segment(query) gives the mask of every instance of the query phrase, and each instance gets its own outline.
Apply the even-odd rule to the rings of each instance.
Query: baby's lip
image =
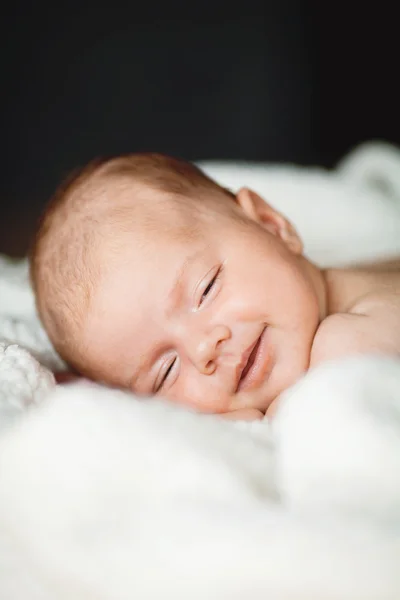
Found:
[[[245,389],[250,389],[259,385],[264,379],[266,370],[268,354],[266,346],[265,333],[267,328],[265,327],[260,334],[249,347],[245,350],[237,367],[236,368],[236,384],[235,389],[236,393]]]

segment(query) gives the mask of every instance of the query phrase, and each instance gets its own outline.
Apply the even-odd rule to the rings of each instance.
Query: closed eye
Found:
[[[204,301],[212,290],[220,274],[220,268],[212,278],[205,289],[204,290],[200,299],[199,306],[201,306]]]
[[[157,385],[154,393],[158,393],[162,389],[166,382],[177,359],[175,357],[174,360],[170,363],[161,380]]]

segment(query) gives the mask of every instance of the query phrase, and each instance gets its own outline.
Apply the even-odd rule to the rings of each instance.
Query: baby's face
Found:
[[[106,248],[101,260],[109,266],[94,293],[92,307],[83,331],[88,360],[96,377],[106,382],[131,389],[143,395],[156,394],[205,412],[221,413],[249,406],[265,411],[280,392],[293,383],[308,366],[312,340],[320,319],[320,305],[315,283],[309,271],[309,263],[280,238],[273,214],[265,220],[251,208],[246,199],[238,204],[228,199],[202,204],[189,200],[181,204],[174,203],[161,209],[146,207],[144,218],[136,218],[131,230],[125,231],[118,249],[109,260]]]

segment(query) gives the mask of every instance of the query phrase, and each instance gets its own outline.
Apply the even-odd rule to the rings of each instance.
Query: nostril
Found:
[[[210,360],[205,364],[205,370],[207,374],[211,374],[214,372],[215,368],[214,361]]]

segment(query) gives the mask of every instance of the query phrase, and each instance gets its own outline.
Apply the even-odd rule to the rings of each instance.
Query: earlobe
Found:
[[[303,251],[303,244],[296,230],[290,222],[280,213],[270,205],[260,196],[255,192],[248,188],[241,188],[236,195],[236,201],[246,216],[250,219],[258,223],[270,233],[280,238],[291,251],[295,254],[301,254]]]

